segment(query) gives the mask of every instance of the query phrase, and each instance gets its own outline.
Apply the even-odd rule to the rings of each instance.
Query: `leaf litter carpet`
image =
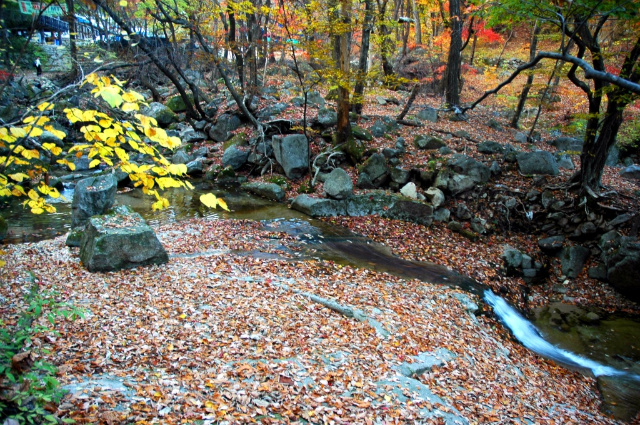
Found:
[[[492,317],[474,314],[478,300],[457,290],[320,260],[299,260],[304,241],[285,232],[264,229],[259,222],[195,219],[155,228],[171,259],[168,264],[109,273],[89,273],[81,267],[77,251],[66,248],[63,237],[41,242],[7,246],[6,265],[1,271],[2,321],[15,324],[29,286],[29,271],[34,272],[41,290],[55,289],[62,300],[86,309],[84,319],[57,322],[58,335],[40,332],[32,343],[46,360],[58,366],[57,379],[70,391],[57,407],[56,415],[83,423],[202,424],[267,423],[367,424],[435,423],[596,424],[617,423],[599,412],[600,403],[594,380],[559,367],[522,348]]]

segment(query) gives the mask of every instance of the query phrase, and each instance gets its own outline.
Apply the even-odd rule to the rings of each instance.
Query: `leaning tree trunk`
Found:
[[[623,121],[623,113],[626,103],[613,99],[609,98],[604,119],[601,125],[601,129],[596,139],[585,142],[581,155],[580,186],[581,197],[598,191],[600,189],[602,173],[610,150],[615,143],[617,134]]]
[[[520,95],[518,103],[513,118],[511,122],[511,126],[516,129],[520,128],[519,127],[519,120],[525,105],[528,95],[534,80],[534,74],[530,73]],[[530,54],[529,61],[532,61],[535,57],[537,49],[538,36],[540,32],[540,28],[537,19],[534,24],[530,46]]]
[[[363,28],[361,46],[359,58],[359,66],[357,79],[354,91],[354,96],[352,108],[354,113],[361,114],[362,112],[364,100],[364,90],[368,69],[368,59],[370,43],[370,36],[372,29],[373,14],[372,13],[372,0],[365,0],[365,12],[363,24]]]
[[[459,92],[459,87],[461,68],[462,29],[462,23],[460,5],[460,0],[450,0],[449,4],[451,35],[451,41],[449,49],[448,58],[444,79],[443,90],[445,95],[445,99],[449,106],[454,106],[459,105],[460,101]]]

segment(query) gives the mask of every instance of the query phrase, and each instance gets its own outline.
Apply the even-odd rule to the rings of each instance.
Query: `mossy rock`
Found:
[[[366,145],[361,141],[353,137],[350,137],[343,147],[343,152],[347,155],[349,159],[352,163],[357,164],[361,162],[364,156],[366,149]]]
[[[353,126],[351,130],[353,135],[356,139],[367,141],[372,141],[373,137],[372,133],[368,130],[358,126]]]
[[[166,102],[166,106],[174,112],[178,113],[186,111],[187,107],[184,101],[180,95],[175,95],[177,96],[172,97]],[[192,94],[188,94],[187,96],[192,104],[194,100]]]
[[[241,133],[236,134],[223,144],[223,151],[227,150],[229,147],[234,146],[234,145],[239,147],[242,146],[247,146],[248,144],[249,139],[246,133],[245,132],[241,132]]]

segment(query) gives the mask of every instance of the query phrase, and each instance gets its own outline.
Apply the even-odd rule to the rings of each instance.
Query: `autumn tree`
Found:
[[[465,110],[472,108],[484,99],[512,82],[521,72],[531,69],[544,60],[563,61],[571,66],[565,77],[584,93],[587,103],[586,127],[581,158],[581,167],[571,180],[577,185],[581,202],[595,201],[600,198],[601,178],[608,154],[614,144],[623,119],[624,109],[640,95],[640,30],[640,16],[637,3],[630,0],[619,1],[611,0],[579,0],[559,3],[550,1],[534,2],[510,0],[500,3],[505,12],[533,20],[537,19],[557,28],[560,42],[557,51],[538,51],[529,62],[521,66],[506,80],[494,89],[487,92]],[[618,35],[615,43],[607,42],[606,32],[615,30]],[[568,48],[569,44],[575,44],[577,52],[571,53]]]
[[[443,90],[447,104],[452,107],[460,105],[460,86],[461,64],[462,38],[462,29],[463,25],[461,7],[461,0],[449,0],[449,11],[450,43],[446,68],[443,83]]]

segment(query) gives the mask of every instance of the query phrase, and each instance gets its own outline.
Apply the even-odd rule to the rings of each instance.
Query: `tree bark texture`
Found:
[[[460,0],[449,0],[450,21],[451,35],[451,41],[449,49],[447,65],[445,72],[443,88],[446,102],[451,106],[459,105],[460,101],[459,92],[460,83],[461,63],[462,33],[462,24],[460,4]]]

